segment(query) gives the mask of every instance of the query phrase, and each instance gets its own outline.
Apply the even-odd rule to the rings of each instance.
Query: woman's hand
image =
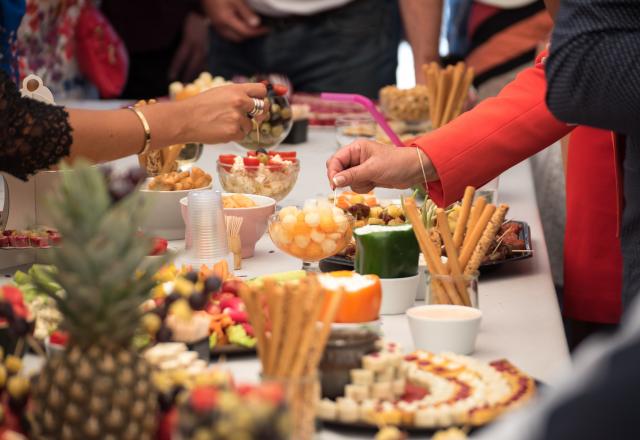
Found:
[[[327,173],[332,188],[350,186],[355,192],[366,193],[378,186],[387,188],[404,189],[425,181],[418,156],[420,153],[424,166],[424,170],[428,180],[436,180],[437,176],[429,159],[420,149],[417,153],[415,148],[405,147],[396,147],[371,141],[359,140],[341,149],[326,162]]]
[[[265,106],[263,114],[254,119],[261,121],[268,111],[269,105],[265,99],[267,92],[265,85],[258,83],[250,84],[236,84],[214,88],[186,100],[175,103],[181,107],[179,111],[181,116],[185,119],[182,134],[185,142],[193,141],[214,144],[240,140],[253,129],[252,121],[247,115],[254,107],[254,98],[263,99]]]

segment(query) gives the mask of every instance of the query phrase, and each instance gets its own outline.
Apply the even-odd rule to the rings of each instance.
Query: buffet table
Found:
[[[484,360],[506,358],[533,377],[552,386],[556,376],[568,366],[570,360],[547,254],[529,163],[525,162],[502,174],[500,181],[499,201],[510,204],[509,218],[525,221],[530,224],[534,253],[532,258],[508,264],[482,277],[479,284],[480,307],[483,312],[483,319],[474,356]],[[328,196],[331,192],[326,176],[325,162],[336,149],[334,128],[315,128],[310,130],[308,143],[296,146],[282,146],[282,150],[295,150],[301,162],[301,172],[295,188],[280,205],[302,204],[305,199]],[[301,262],[278,251],[266,234],[257,244],[254,257],[243,261],[243,270],[236,275],[247,278],[270,273],[300,269]],[[382,328],[385,338],[397,342],[407,350],[411,350],[413,345],[406,317],[402,315],[382,317]],[[258,381],[259,363],[254,356],[226,359],[226,363],[238,381]],[[243,154],[244,150],[234,145],[207,146],[197,165],[214,176],[214,186],[219,187],[216,171],[216,157],[222,153]],[[115,168],[124,168],[138,163],[136,158],[130,157],[114,162]],[[381,190],[376,192],[379,198],[398,198],[402,191]],[[321,438],[354,438],[353,434],[345,435],[325,430]],[[118,103],[97,103],[84,102],[83,107],[112,107]],[[170,242],[171,249],[183,249],[183,241]],[[372,438],[363,434],[361,438]]]

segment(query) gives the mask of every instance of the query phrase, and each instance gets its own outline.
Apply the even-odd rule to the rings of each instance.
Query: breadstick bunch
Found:
[[[433,62],[422,66],[423,73],[426,81],[432,127],[436,129],[446,124],[461,114],[470,88],[474,77],[474,69],[466,66],[464,62],[459,62],[454,66],[450,65],[443,69],[437,63]]]
[[[293,439],[313,439],[315,413],[315,404],[319,397],[319,384],[317,378],[317,372],[330,332],[332,323],[338,310],[343,294],[342,290],[331,296],[326,307],[324,301],[327,294],[313,274],[309,274],[306,278],[296,282],[278,283],[271,279],[265,279],[262,285],[242,286],[239,290],[239,294],[246,306],[250,321],[253,326],[257,340],[257,349],[262,368],[263,378],[283,383],[292,417]]]
[[[509,205],[503,204],[498,207],[488,203],[484,197],[479,197],[474,200],[475,188],[468,186],[465,191],[458,220],[454,232],[450,230],[447,214],[441,209],[437,209],[437,230],[445,247],[447,258],[446,262],[442,261],[441,247],[433,242],[421,219],[415,200],[411,198],[405,199],[405,214],[411,223],[431,274],[451,277],[446,280],[435,276],[431,285],[438,303],[472,306],[468,290],[468,278],[476,274],[484,257],[505,219]]]

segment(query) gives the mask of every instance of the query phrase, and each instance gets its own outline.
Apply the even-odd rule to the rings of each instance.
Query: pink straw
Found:
[[[399,138],[389,125],[383,115],[378,111],[376,107],[370,99],[364,96],[357,94],[333,93],[322,93],[321,98],[326,100],[342,102],[353,102],[362,105],[371,115],[378,124],[383,130],[395,146],[405,146]]]

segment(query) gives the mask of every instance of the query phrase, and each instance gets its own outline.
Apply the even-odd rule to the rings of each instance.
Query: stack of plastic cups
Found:
[[[202,191],[193,191],[188,194],[188,210],[190,234],[192,238],[192,244],[185,257],[185,263],[190,265],[195,269],[204,264],[210,267],[222,259],[232,263],[233,259],[228,247],[226,226],[223,212],[222,197],[220,191],[204,190]]]

